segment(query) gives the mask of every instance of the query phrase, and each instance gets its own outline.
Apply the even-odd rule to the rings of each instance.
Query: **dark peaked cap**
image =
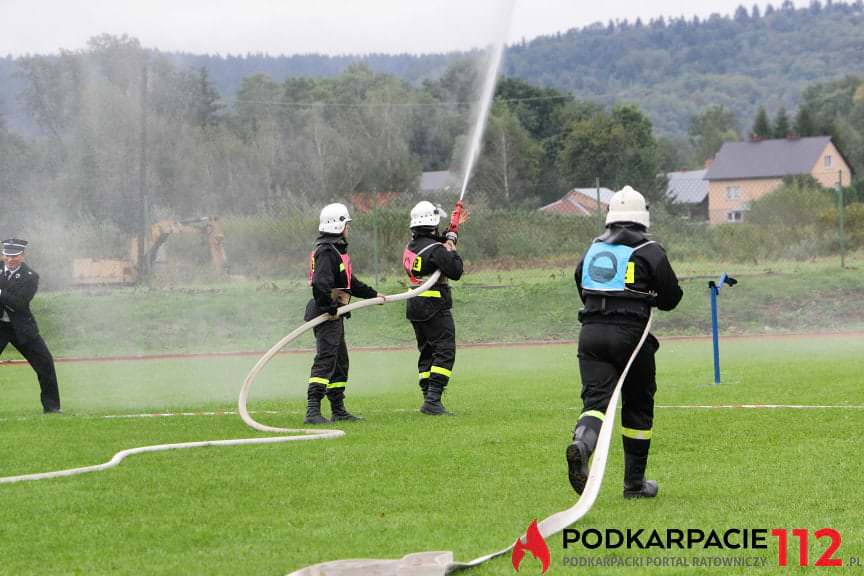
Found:
[[[16,256],[22,254],[26,249],[29,243],[25,240],[10,238],[2,241],[3,247],[3,256]]]

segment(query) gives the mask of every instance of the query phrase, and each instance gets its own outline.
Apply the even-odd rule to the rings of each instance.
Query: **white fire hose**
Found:
[[[109,469],[117,466],[127,457],[135,454],[201,447],[283,443],[282,442],[332,439],[344,436],[343,430],[297,428],[293,429],[268,426],[255,421],[246,408],[251,387],[260,372],[278,352],[299,336],[328,320],[328,314],[322,314],[300,326],[282,339],[263,355],[246,376],[238,399],[238,410],[243,421],[257,431],[283,434],[275,437],[200,441],[145,446],[118,451],[107,463],[57,471],[0,477],[0,484],[64,477]],[[434,552],[411,554],[400,560],[344,560],[315,565],[294,572],[288,576],[365,575],[374,570],[374,574],[399,576],[422,575],[426,576],[450,574],[471,568],[503,555],[513,549],[515,541],[511,546],[464,563],[452,562],[452,552]],[[551,515],[538,523],[538,529],[544,539],[556,534],[585,516],[596,502],[604,476],[622,385],[650,330],[652,319],[650,315],[645,329],[616,384],[606,411],[584,491],[573,507]],[[437,271],[420,286],[404,293],[358,301],[338,308],[337,316],[369,306],[407,300],[428,289],[436,283],[441,273]]]
[[[259,373],[281,349],[301,335],[328,320],[328,314],[322,314],[298,327],[277,343],[263,355],[247,375],[242,386],[238,402],[238,410],[241,417],[246,424],[254,429],[264,432],[279,433],[287,432],[305,434],[299,439],[323,439],[343,436],[344,432],[340,430],[308,429],[290,429],[274,427],[258,423],[250,415],[247,409],[247,402],[250,389]],[[437,282],[441,274],[441,270],[436,270],[422,285],[403,293],[357,301],[338,308],[337,315],[341,316],[349,312],[374,305],[407,300],[427,290]]]
[[[289,576],[359,576],[373,574],[377,576],[443,576],[472,568],[509,552],[515,545],[515,540],[511,546],[464,563],[453,561],[453,553],[444,551],[410,554],[399,560],[350,560],[334,561],[315,565],[292,572]],[[571,525],[586,515],[597,500],[605,472],[621,389],[632,364],[642,347],[650,331],[653,314],[652,310],[642,335],[617,382],[606,410],[585,488],[575,505],[568,509],[551,515],[537,524],[542,538],[546,539]]]
[[[632,364],[642,347],[650,331],[653,313],[652,309],[643,333],[616,384],[604,417],[585,488],[576,504],[569,509],[555,513],[538,523],[538,528],[544,539],[556,534],[585,516],[596,502],[604,477],[621,389]],[[477,566],[489,560],[507,553],[515,546],[515,542],[509,546],[497,552],[480,557],[466,563],[453,563],[448,566],[446,574]]]
[[[259,431],[284,434],[276,437],[197,441],[180,443],[152,445],[126,449],[116,453],[107,463],[55,471],[0,477],[0,484],[4,484],[64,477],[105,470],[118,466],[126,457],[137,454],[182,449],[215,446],[229,446],[278,443],[296,441],[320,440],[337,438],[345,434],[341,430],[277,428],[260,424],[251,417],[246,406],[250,387],[260,371],[282,348],[305,332],[328,320],[328,314],[322,314],[297,328],[271,348],[256,364],[248,374],[241,390],[238,405],[241,417],[246,424]],[[435,271],[421,286],[400,294],[358,301],[338,308],[337,315],[341,316],[348,312],[372,305],[407,300],[426,290],[436,283],[440,276],[440,271]]]

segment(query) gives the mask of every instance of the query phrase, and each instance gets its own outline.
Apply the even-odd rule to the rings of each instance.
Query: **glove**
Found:
[[[331,298],[336,304],[340,305],[347,305],[350,301],[350,294],[347,290],[338,288],[331,289]]]
[[[328,318],[330,320],[335,320],[339,317],[337,315],[338,309],[339,307],[337,303],[332,304],[327,310]]]
[[[457,242],[458,238],[458,234],[456,231],[448,230],[445,234],[446,241],[447,240],[451,242],[455,245]]]
[[[382,294],[378,294],[377,298],[380,298],[381,302],[380,300],[379,305],[382,305],[386,303],[387,301],[387,300],[386,296]]]

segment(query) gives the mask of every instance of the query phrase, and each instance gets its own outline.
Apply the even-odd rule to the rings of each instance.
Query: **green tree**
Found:
[[[220,114],[225,107],[221,102],[221,97],[209,77],[208,70],[204,67],[200,67],[195,81],[192,104],[192,118],[195,125],[203,129],[215,127],[220,122]]]
[[[724,142],[738,140],[737,119],[734,112],[721,106],[711,106],[701,114],[691,116],[690,125],[688,132],[690,143],[694,151],[694,165],[701,166],[705,161],[714,157]]]
[[[817,130],[815,122],[809,110],[806,106],[801,106],[796,114],[794,126],[795,133],[802,137],[817,136]]]
[[[536,140],[540,141],[560,133],[561,127],[558,121],[558,115],[562,109],[574,100],[572,96],[551,88],[539,88],[517,78],[503,78],[497,83],[495,98],[506,102],[511,111],[516,114],[521,124],[531,135]]]
[[[559,168],[563,177],[567,179],[570,187],[593,186],[596,178],[600,179],[601,185],[615,189],[630,185],[637,189],[653,201],[661,201],[664,191],[657,181],[659,161],[659,151],[653,136],[651,122],[633,105],[617,105],[610,113],[598,112],[587,118],[575,120],[568,128],[558,159]]]
[[[791,132],[790,120],[785,107],[781,107],[778,111],[774,121],[774,138],[786,138]]]
[[[492,109],[484,138],[484,145],[471,184],[472,190],[483,191],[488,198],[497,198],[510,205],[537,197],[536,183],[539,172],[542,149],[519,120],[518,116],[503,102],[498,99]]]
[[[771,124],[764,106],[759,105],[751,132],[756,137],[763,139],[771,139],[774,134]]]

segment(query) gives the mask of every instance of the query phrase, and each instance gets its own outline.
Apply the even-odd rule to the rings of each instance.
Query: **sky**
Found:
[[[306,53],[341,54],[449,52],[485,46],[494,40],[495,18],[507,0],[0,0],[0,55],[43,54],[82,49],[90,37],[104,33],[135,36],[145,47],[167,51],[216,54],[268,53],[273,55]],[[611,19],[646,20],[657,17],[707,16],[712,13],[731,14],[740,3],[751,9],[754,1],[728,0],[600,0],[589,2],[574,0],[517,0],[508,41],[515,42]],[[767,2],[755,2],[762,10]],[[796,0],[796,6],[803,6],[803,0]]]

